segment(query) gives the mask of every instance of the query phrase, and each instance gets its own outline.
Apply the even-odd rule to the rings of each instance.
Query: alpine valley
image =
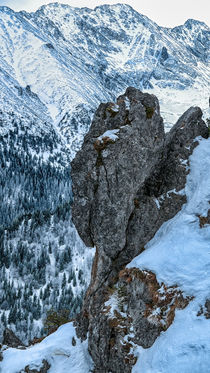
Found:
[[[127,373],[210,372],[209,355],[210,351],[209,334],[210,328],[209,253],[210,231],[209,206],[210,160],[209,139],[210,29],[205,23],[190,19],[180,26],[173,28],[161,27],[126,4],[104,5],[91,9],[54,3],[41,7],[35,13],[16,12],[7,7],[0,7],[0,309],[0,335],[9,327],[25,344],[46,334],[43,323],[48,311],[68,310],[70,318],[77,316],[77,333],[71,322],[64,325],[40,343],[29,349],[6,349],[1,357],[0,369],[2,373],[36,372],[63,373],[68,372],[87,373],[92,369],[98,373]],[[187,332],[184,340],[181,331],[185,321]],[[203,251],[198,260],[196,250]],[[177,351],[173,360],[173,349]]]

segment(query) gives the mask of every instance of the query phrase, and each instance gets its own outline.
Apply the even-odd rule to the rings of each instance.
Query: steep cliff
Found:
[[[162,224],[172,218],[179,212],[186,200],[184,189],[189,168],[189,158],[198,143],[197,136],[208,137],[208,130],[202,118],[202,111],[197,107],[193,107],[186,111],[166,136],[164,132],[163,121],[160,115],[158,99],[153,95],[145,94],[134,88],[128,88],[124,95],[120,96],[116,103],[101,104],[96,112],[89,132],[86,136],[82,148],[72,163],[72,177],[74,197],[73,214],[73,221],[81,237],[87,246],[96,246],[96,253],[92,271],[91,283],[87,292],[82,312],[77,321],[77,332],[82,339],[89,338],[89,350],[95,364],[95,372],[130,372],[137,359],[133,352],[133,344],[147,348],[152,346],[161,331],[167,330],[173,321],[176,309],[184,309],[192,299],[192,296],[184,295],[175,285],[168,287],[163,283],[159,283],[154,273],[134,268],[124,268],[132,259],[144,251],[144,247],[153,237]]]

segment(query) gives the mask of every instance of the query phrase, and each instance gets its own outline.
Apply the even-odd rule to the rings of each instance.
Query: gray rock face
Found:
[[[96,366],[96,372],[130,372],[135,360],[134,356],[128,352],[128,347],[122,348],[122,334],[116,324],[110,323],[110,318],[107,312],[105,303],[110,297],[110,289],[119,289],[121,285],[120,272],[134,257],[142,252],[146,243],[151,239],[163,223],[175,216],[186,200],[184,188],[188,171],[188,159],[197,143],[194,139],[198,136],[208,137],[208,130],[202,119],[202,111],[198,108],[190,108],[179,120],[169,133],[165,135],[157,98],[153,95],[145,94],[134,88],[128,88],[124,94],[118,98],[117,103],[101,104],[96,112],[89,132],[86,136],[81,150],[72,163],[72,176],[74,197],[73,214],[73,221],[81,237],[87,246],[96,246],[96,254],[93,266],[91,283],[86,295],[82,313],[78,319],[78,335],[83,339],[89,330],[89,349]],[[132,321],[135,325],[135,342],[144,347],[148,347],[152,345],[159,334],[161,329],[159,324],[155,325],[146,316],[146,303],[144,297],[151,297],[149,291],[150,287],[145,286],[140,278],[133,289],[129,289],[133,295],[132,301],[127,299],[126,304],[127,319]],[[124,320],[120,328],[129,333],[129,327],[128,322]],[[143,309],[141,317],[134,311]],[[127,285],[123,284],[126,293]],[[142,294],[141,288],[145,290]]]
[[[116,107],[113,103],[101,104],[96,112],[92,125],[81,150],[72,163],[72,173],[74,197],[73,214],[74,222],[80,235],[87,246],[96,246],[109,263],[104,268],[101,279],[104,280],[104,269],[107,274],[112,262],[120,255],[126,245],[127,233],[127,227],[135,208],[135,200],[140,187],[154,170],[156,163],[160,162],[163,155],[163,146],[165,137],[162,118],[160,117],[158,100],[155,96],[144,94],[133,88],[128,88],[124,96],[119,96]],[[107,130],[117,130],[117,139],[113,140],[105,135]],[[139,244],[134,250],[138,252]]]

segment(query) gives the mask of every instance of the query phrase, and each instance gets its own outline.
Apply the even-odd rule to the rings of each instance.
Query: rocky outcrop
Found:
[[[24,370],[19,373],[47,373],[49,371],[50,367],[50,365],[47,360],[43,359],[42,364],[43,365],[39,368],[33,368],[28,365],[29,366],[26,366]]]
[[[145,348],[150,348],[159,335],[161,331],[165,331],[172,323],[174,319],[176,309],[184,309],[188,304],[191,299],[190,297],[183,297],[182,293],[174,286],[169,288],[163,284],[159,284],[153,272],[141,271],[135,268],[120,270],[117,282],[107,287],[104,293],[104,298],[100,310],[100,314],[98,318],[94,317],[96,324],[90,323],[89,332],[91,336],[89,339],[89,349],[96,364],[96,372],[119,372],[123,369],[126,372],[130,372],[132,366],[136,361],[135,352],[135,344],[139,345]]]
[[[3,335],[3,339],[2,344],[12,348],[25,347],[24,343],[15,335],[13,331],[7,328],[4,331]]]
[[[162,285],[167,294],[168,291],[164,284],[158,284],[154,277],[151,283],[145,274],[133,275],[135,271],[121,276],[126,264],[143,251],[146,244],[154,235],[163,223],[176,215],[186,200],[184,188],[189,168],[189,157],[197,143],[196,136],[208,137],[208,130],[202,119],[201,109],[192,107],[183,115],[169,133],[165,134],[157,98],[153,95],[145,94],[134,88],[128,88],[124,94],[118,98],[117,103],[101,104],[96,112],[89,132],[86,136],[81,150],[72,163],[72,176],[74,197],[73,220],[80,235],[87,246],[96,246],[96,253],[92,271],[92,280],[86,295],[82,313],[78,319],[78,335],[84,339],[89,331],[89,349],[95,363],[95,372],[130,372],[135,360],[132,350],[132,343],[126,344],[133,324],[135,342],[145,348],[151,346],[163,328],[170,326],[169,319],[173,318],[175,308],[186,306],[189,300],[184,298],[174,290],[169,291],[170,305],[165,303],[159,320],[153,317],[153,312],[156,306],[152,299],[155,294],[158,302],[158,290]],[[124,293],[125,308],[110,310],[113,296],[119,306],[119,294],[120,288]],[[117,313],[119,321],[115,321]]]

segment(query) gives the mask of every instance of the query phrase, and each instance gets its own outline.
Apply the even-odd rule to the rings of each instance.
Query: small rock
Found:
[[[206,312],[205,313],[205,317],[208,319],[210,319],[210,299],[207,299],[205,303]]]
[[[76,346],[76,341],[74,335],[72,338],[72,346]]]

